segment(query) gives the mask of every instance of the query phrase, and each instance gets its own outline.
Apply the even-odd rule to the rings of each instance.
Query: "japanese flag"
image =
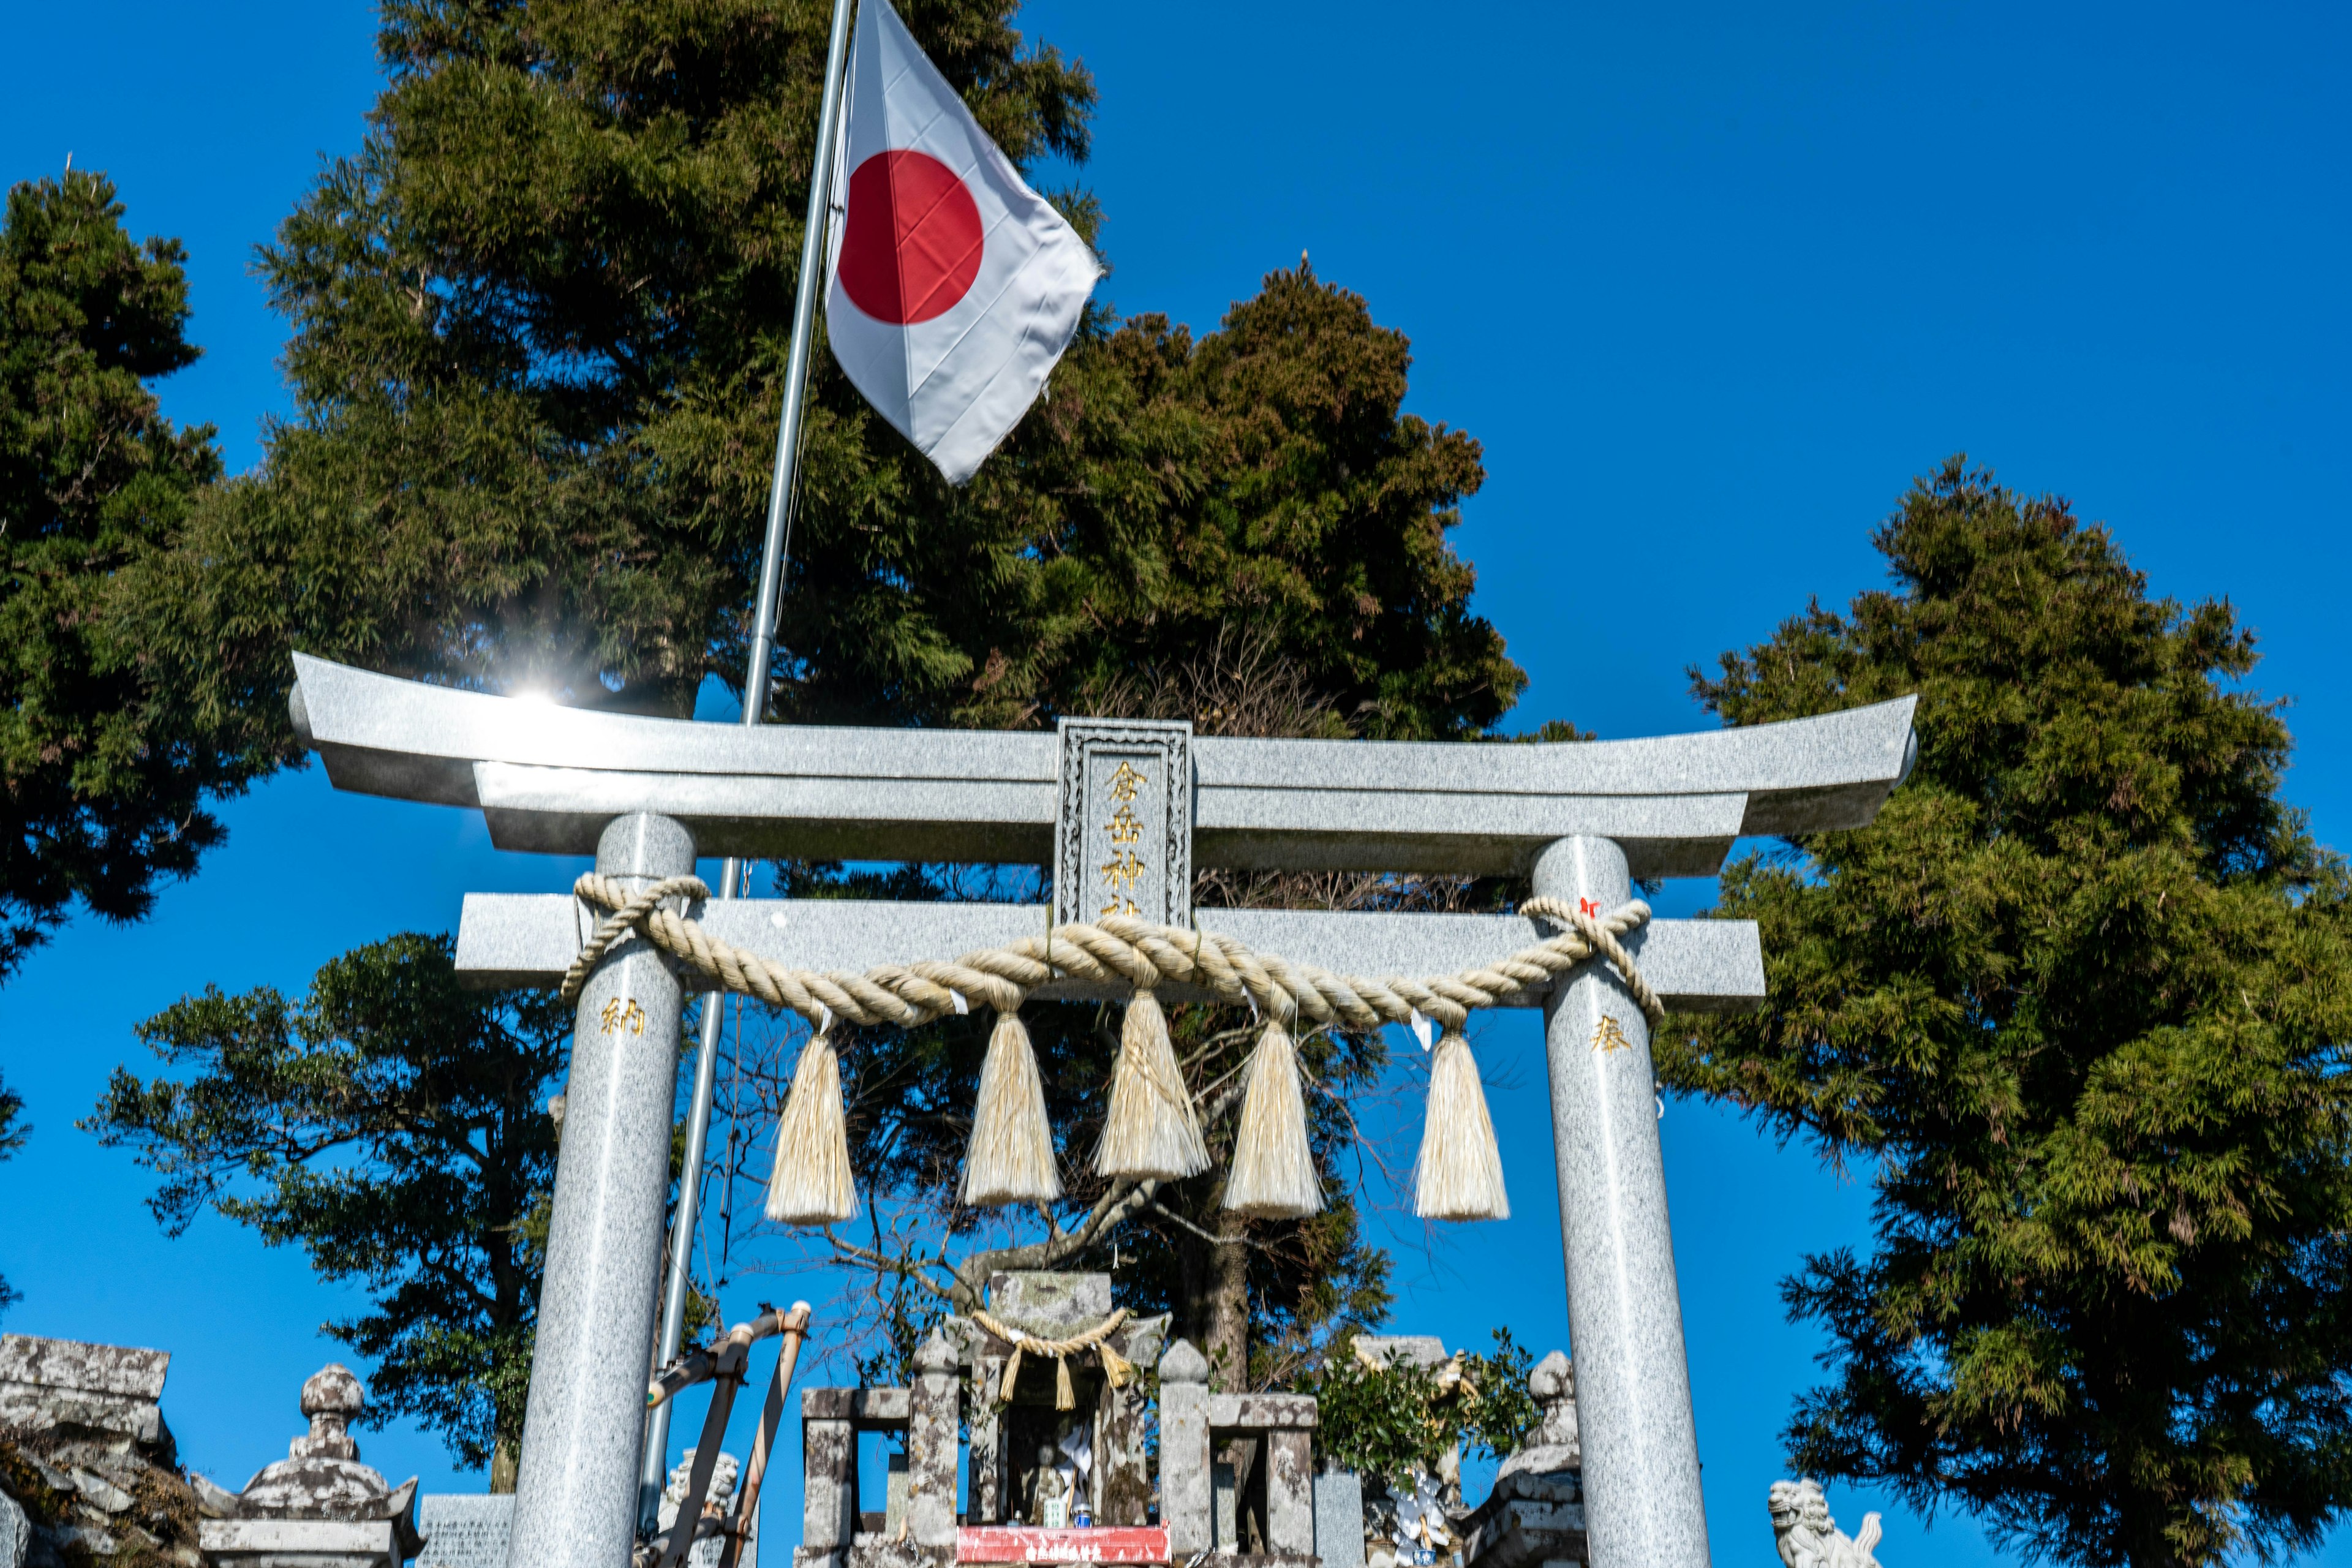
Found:
[[[827,323],[833,353],[851,381],[885,418],[930,458],[952,484],[966,482],[1033,403],[1070,340],[1101,268],[1061,216],[1029,188],[911,37],[887,0],[863,0],[856,31],[846,127],[835,183]]]

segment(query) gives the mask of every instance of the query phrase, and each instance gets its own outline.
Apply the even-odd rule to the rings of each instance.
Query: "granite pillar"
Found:
[[[844,1561],[856,1531],[856,1446],[848,1390],[804,1390],[802,1400],[804,1473],[803,1528],[795,1563],[823,1560]]]
[[[660,953],[633,935],[615,944],[586,984],[578,1005],[509,1558],[511,1568],[623,1568],[629,1561],[637,1522],[639,1451],[662,1252],[682,999],[681,984]],[[633,889],[693,870],[696,846],[687,829],[667,817],[638,813],[609,822],[600,837],[596,868]]]
[[[1709,1561],[1686,1361],[1667,1209],[1648,1025],[1621,980],[1604,962],[1586,965],[1546,1002],[1547,1044],[1577,1397],[1580,1415],[1585,1505],[1592,1568],[1705,1568]],[[1625,854],[1609,838],[1578,837],[1557,840],[1540,855],[1534,870],[1534,892],[1606,913],[1632,897]]]
[[[1178,1340],[1160,1359],[1160,1517],[1172,1563],[1188,1563],[1195,1553],[1211,1551],[1213,1506],[1207,1362],[1188,1341]]]
[[[911,1539],[918,1547],[946,1549],[951,1560],[956,1541],[958,1447],[960,1410],[956,1352],[936,1328],[914,1357],[915,1376],[910,1392],[907,1452],[909,1489],[908,1507]]]

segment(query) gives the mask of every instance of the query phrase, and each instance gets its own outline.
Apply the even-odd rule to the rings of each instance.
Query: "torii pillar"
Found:
[[[597,857],[607,874],[648,879],[689,869],[695,856],[989,861],[1055,866],[1055,907],[727,900],[691,910],[719,940],[819,972],[946,957],[1019,940],[1052,919],[1090,918],[1104,890],[1078,885],[1103,854],[1099,769],[1130,767],[1150,830],[1121,819],[1121,907],[1339,973],[1431,976],[1480,965],[1551,934],[1521,917],[1189,909],[1190,867],[1532,875],[1536,892],[1605,912],[1627,901],[1634,878],[1714,875],[1738,837],[1833,830],[1868,824],[1916,755],[1909,699],[1780,724],[1651,740],[1523,745],[1268,741],[1191,736],[1187,726],[1066,721],[1058,734],[770,726],[754,731],[560,709],[398,680],[298,656],[293,720],[338,788],[480,809],[499,848]],[[666,959],[630,939],[609,952],[581,1001],[509,1564],[514,1568],[625,1568],[636,1518],[637,1448],[651,1342],[682,991]],[[1538,1001],[1545,1014],[1571,1336],[1584,1446],[1586,1529],[1594,1568],[1704,1568],[1709,1558],[1645,1020],[1613,970],[1594,962]],[[1764,1002],[1761,947],[1752,921],[1654,920],[1624,939],[1646,980],[1671,1009],[1742,1011]],[[467,896],[457,967],[482,984],[557,984],[600,912],[567,897]],[[1082,982],[1041,986],[1039,999],[1094,995]]]

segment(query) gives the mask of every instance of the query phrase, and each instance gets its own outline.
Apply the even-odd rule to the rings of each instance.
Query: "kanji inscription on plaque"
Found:
[[[1054,897],[1056,921],[1092,921],[1115,913],[1178,926],[1189,922],[1192,788],[1189,724],[1138,721],[1066,721],[1062,723]]]

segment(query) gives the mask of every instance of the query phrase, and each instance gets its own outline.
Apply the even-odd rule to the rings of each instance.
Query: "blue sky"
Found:
[[[1704,727],[1685,668],[1882,580],[1866,536],[1910,479],[1958,450],[2110,524],[2161,595],[2227,597],[2263,641],[2259,689],[2286,699],[2299,749],[2286,791],[2329,844],[2352,839],[2352,707],[2338,679],[2347,421],[2347,14],[2326,6],[1725,5],[1407,6],[1379,0],[1141,6],[1034,0],[1024,25],[1093,67],[1104,95],[1089,181],[1107,209],[1108,300],[1202,326],[1302,251],[1414,342],[1413,408],[1481,439],[1490,476],[1456,540],[1482,574],[1478,602],[1534,679],[1514,722],[1564,717],[1612,738]],[[232,841],[139,929],[77,922],[0,994],[6,1079],[29,1100],[35,1141],[0,1176],[0,1269],[26,1294],[6,1328],[173,1350],[165,1405],[190,1462],[232,1486],[285,1449],[300,1379],[340,1352],[316,1328],[353,1301],[217,1219],[166,1242],[144,1213],[141,1173],[73,1128],[116,1063],[145,1067],[130,1026],[203,983],[298,990],[325,958],[392,931],[449,927],[464,890],[558,889],[572,865],[492,853],[478,823],[454,813],[334,795],[316,772],[284,778],[227,810]],[[0,105],[0,177],[98,166],[120,181],[133,228],[188,242],[202,363],[164,386],[168,413],[217,423],[233,468],[257,460],[260,421],[287,406],[275,360],[284,336],[246,268],[320,163],[356,146],[378,79],[363,5],[86,0],[73,6],[12,5],[0,27],[16,68]],[[1780,1429],[1820,1341],[1782,1321],[1775,1284],[1809,1250],[1866,1241],[1868,1190],[1705,1105],[1672,1103],[1663,1127],[1717,1559],[1762,1561]],[[1537,1029],[1515,1016],[1481,1037],[1517,1212],[1511,1222],[1404,1240],[1395,1326],[1477,1346],[1499,1322],[1539,1352],[1566,1342]],[[1995,1552],[1965,1517],[1924,1523],[1882,1497],[1833,1487],[1840,1520],[1886,1509],[1889,1563],[1991,1563]],[[463,1488],[435,1440],[395,1427],[363,1445],[388,1474]],[[1705,907],[1706,885],[1672,885],[1666,913]],[[2316,1561],[2352,1565],[2341,1535]],[[789,1469],[775,1515],[798,1511]]]

